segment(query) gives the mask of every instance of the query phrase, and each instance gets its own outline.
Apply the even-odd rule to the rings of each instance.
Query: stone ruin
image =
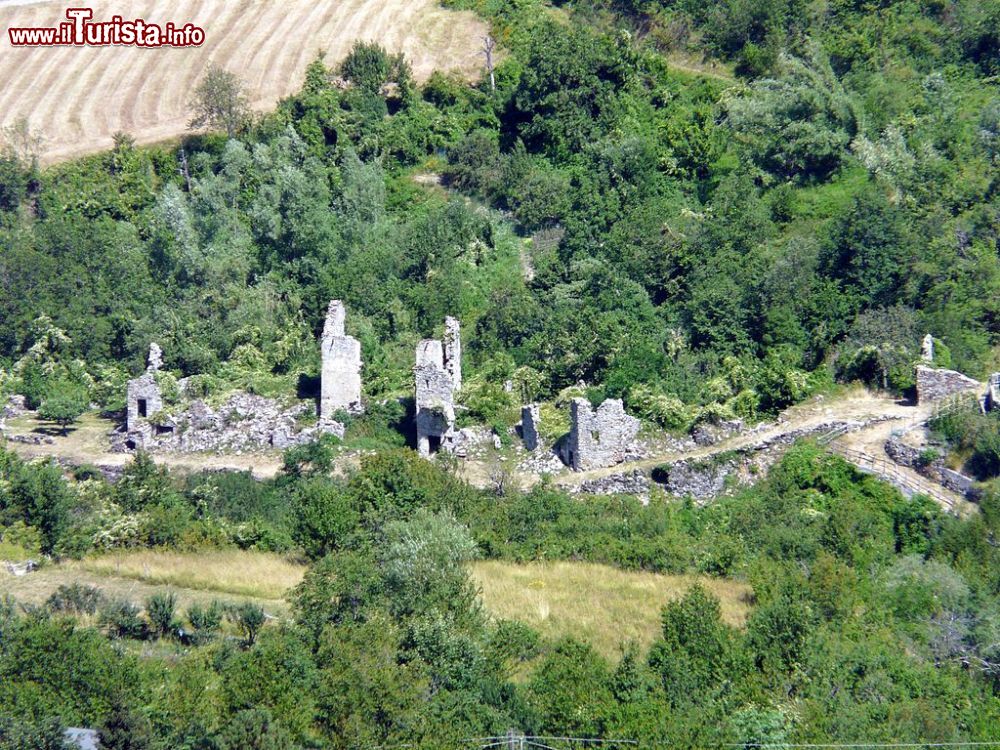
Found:
[[[455,395],[461,386],[462,379],[461,366],[460,324],[456,319],[448,317],[445,322],[445,335],[443,340],[422,340],[416,349],[415,380],[416,421],[418,450],[421,456],[428,457],[440,450],[455,452],[458,435],[455,429]]]
[[[929,367],[924,365],[916,365],[916,383],[917,403],[922,404],[934,402],[964,392],[981,389],[981,384],[977,381],[956,371]]]
[[[146,373],[128,382],[125,432],[112,433],[112,449],[118,451],[146,450],[153,452],[172,452],[239,451],[266,448],[287,448],[308,443],[322,434],[344,435],[344,426],[332,420],[321,420],[309,427],[303,427],[299,421],[312,409],[306,404],[283,405],[279,401],[247,393],[234,393],[214,409],[201,399],[187,400],[184,409],[165,412],[161,391],[155,378],[162,364],[162,352],[159,346],[151,344]],[[181,397],[187,399],[190,379],[181,379],[177,385]]]
[[[169,452],[236,451],[273,448],[283,449],[309,443],[325,433],[344,438],[345,426],[333,418],[339,410],[355,414],[363,411],[361,392],[361,350],[359,341],[345,334],[346,307],[337,299],[329,304],[321,345],[322,364],[319,420],[311,426],[304,426],[311,406],[303,403],[284,404],[276,400],[246,393],[234,393],[214,408],[201,399],[186,399],[185,407],[165,415],[162,395],[156,376],[163,362],[162,351],[157,344],[151,344],[145,374],[128,382],[125,433],[115,432],[112,441],[113,450],[126,451],[138,449]],[[188,378],[177,382],[181,397],[188,397]]]
[[[521,432],[521,436],[525,449],[530,452],[537,450],[539,446],[539,441],[538,428],[540,421],[540,407],[536,404],[532,404],[522,407]]]
[[[341,410],[355,415],[363,411],[361,392],[361,346],[358,339],[345,335],[346,309],[341,300],[330,301],[323,333],[321,348],[322,367],[321,374],[321,393],[319,415],[321,422],[332,422],[335,414]]]
[[[1000,372],[991,375],[988,381],[988,389],[986,394],[985,405],[987,411],[1000,410]]]
[[[921,354],[921,360],[929,364],[933,362],[934,358],[934,340],[932,334],[928,334],[922,339]]]
[[[460,391],[462,384],[461,355],[461,347],[460,324],[458,320],[452,317],[445,317],[445,330],[443,342],[444,368],[449,375],[455,392]]]
[[[584,471],[612,466],[626,461],[634,451],[634,443],[640,427],[640,421],[626,413],[621,399],[608,399],[595,410],[586,398],[573,398],[570,408],[571,429],[562,446],[561,453],[564,462],[575,471]]]
[[[340,423],[322,420],[306,428],[301,422],[313,409],[306,403],[298,403],[288,406],[274,399],[246,393],[234,393],[214,408],[201,399],[192,400],[184,410],[164,419],[151,443],[144,447],[148,450],[183,453],[213,451],[239,452],[273,448],[284,449],[306,444],[315,440],[322,434],[331,434],[344,438],[344,427]],[[181,381],[180,386],[183,393],[185,382]]]
[[[150,420],[163,409],[161,390],[155,378],[162,365],[163,361],[162,349],[155,343],[151,343],[147,359],[147,368],[143,375],[128,382],[126,402],[126,434],[125,445],[130,449],[146,448],[151,445],[159,428]]]
[[[935,350],[934,339],[930,333],[922,339],[921,354],[921,364],[916,365],[915,372],[917,403],[931,403],[955,395],[981,389],[981,383],[956,371],[933,367]],[[985,395],[980,392],[980,407],[985,412],[1000,408],[1000,373],[993,373],[988,379]]]

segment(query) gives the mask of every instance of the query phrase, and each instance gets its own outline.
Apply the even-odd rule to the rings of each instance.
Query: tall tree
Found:
[[[195,90],[190,105],[195,115],[189,124],[189,128],[196,129],[207,126],[212,128],[225,130],[229,138],[233,138],[246,127],[252,117],[243,81],[236,75],[213,64],[209,69],[205,76]]]

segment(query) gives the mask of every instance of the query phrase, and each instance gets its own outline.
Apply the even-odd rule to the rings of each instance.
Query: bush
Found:
[[[74,746],[65,740],[63,727],[59,721],[54,719],[37,724],[28,723],[9,717],[0,717],[0,750],[71,750]]]
[[[150,621],[152,631],[156,637],[163,637],[169,634],[177,628],[177,623],[175,619],[176,603],[176,595],[172,592],[158,592],[146,599],[146,611]]]
[[[228,614],[230,619],[240,630],[244,638],[244,642],[247,647],[252,647],[256,641],[258,635],[266,620],[265,612],[261,606],[248,602],[231,608]]]
[[[91,464],[84,464],[73,469],[72,473],[74,480],[78,481],[97,480],[103,480],[104,476],[99,468]]]
[[[194,631],[195,640],[201,642],[209,640],[217,633],[221,626],[224,610],[224,605],[217,601],[213,601],[208,605],[192,604],[187,613],[187,618]]]
[[[1000,430],[996,429],[992,430],[987,429],[977,436],[974,445],[973,453],[969,461],[969,468],[978,479],[985,480],[1000,476]]]
[[[218,601],[212,601],[210,605],[192,604],[188,611],[188,621],[196,630],[211,631],[218,630],[221,626],[222,619],[224,610],[224,606]]]
[[[139,607],[125,600],[117,600],[108,603],[101,609],[100,622],[110,637],[120,639],[133,639],[140,640],[145,638],[147,634],[146,624],[141,617]]]
[[[43,541],[41,532],[35,527],[19,520],[14,522],[0,532],[0,540],[4,545],[21,550],[27,555],[36,555],[40,553]]]
[[[926,467],[932,464],[940,458],[938,451],[932,448],[928,448],[920,452],[918,459],[918,464],[922,467]]]
[[[660,425],[666,429],[684,431],[690,426],[692,417],[691,410],[680,399],[673,396],[663,394],[644,384],[636,384],[630,390],[628,396],[628,408],[642,418]]]
[[[49,597],[46,602],[46,607],[53,612],[94,615],[104,600],[101,590],[96,587],[78,583],[66,585],[60,585]]]

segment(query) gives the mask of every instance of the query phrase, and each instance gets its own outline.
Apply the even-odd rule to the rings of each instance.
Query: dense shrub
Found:
[[[46,606],[54,612],[62,612],[74,614],[84,614],[91,615],[95,614],[104,601],[104,596],[100,589],[93,586],[77,583],[60,585],[49,597],[46,601]]]

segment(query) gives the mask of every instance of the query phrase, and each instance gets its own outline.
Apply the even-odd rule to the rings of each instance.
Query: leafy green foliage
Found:
[[[846,155],[847,147],[861,126],[857,109],[819,48],[813,50],[809,61],[784,56],[780,61],[778,77],[759,79],[752,84],[746,96],[732,101],[727,108],[728,121],[735,134],[747,142],[751,157],[763,168],[782,178],[792,177],[825,179],[838,167]]]
[[[259,605],[249,602],[232,607],[229,612],[229,617],[238,627],[244,638],[244,642],[247,647],[253,646],[265,622],[266,617],[263,608]]]
[[[0,749],[5,750],[72,750],[65,738],[63,728],[58,720],[47,720],[37,724],[21,721],[11,717],[0,718]]]
[[[94,615],[104,600],[104,596],[99,588],[78,583],[60,585],[46,600],[46,606],[52,611],[58,613],[68,613],[82,615]]]
[[[333,70],[318,58],[307,69],[304,89],[247,129],[241,118],[216,121],[229,135],[146,149],[118,136],[112,151],[39,172],[23,128],[0,157],[0,391],[21,393],[55,419],[80,395],[117,409],[124,380],[141,369],[149,340],[165,345],[169,380],[189,375],[191,392],[207,399],[233,389],[312,398],[318,369],[314,344],[328,299],[344,299],[362,347],[369,414],[350,422],[348,446],[374,450],[345,481],[327,476],[338,446],[325,442],[288,452],[281,477],[257,484],[249,474],[173,477],[140,453],[114,486],[83,472],[69,484],[58,467],[0,452],[0,517],[4,541],[50,554],[82,555],[95,548],[224,546],[301,552],[312,564],[292,599],[294,621],[271,625],[257,604],[226,610],[243,648],[220,636],[222,607],[191,607],[185,647],[146,644],[140,667],[123,644],[59,618],[93,611],[85,590],[59,590],[46,614],[0,606],[0,706],[29,723],[0,728],[0,742],[55,742],[53,718],[104,727],[112,745],[236,748],[438,746],[509,730],[631,737],[677,747],[795,743],[990,740],[999,721],[996,487],[984,489],[981,518],[951,519],[927,498],[907,498],[808,443],[791,449],[763,483],[706,507],[621,497],[573,498],[544,483],[525,493],[483,494],[405,449],[413,345],[454,314],[466,325],[466,417],[505,428],[520,401],[548,400],[541,421],[550,438],[565,430],[551,404],[571,394],[625,398],[630,410],[670,430],[738,415],[753,421],[800,400],[838,377],[905,392],[920,338],[929,331],[953,367],[979,376],[993,368],[1000,335],[1000,266],[997,262],[997,2],[829,2],[822,12],[798,0],[663,2],[659,0],[454,0],[487,16],[505,52],[492,87],[438,74],[419,87],[404,59],[362,42]],[[513,624],[491,622],[480,610],[465,564],[477,554],[514,560],[585,559],[636,569],[739,577],[753,584],[753,612],[743,629],[724,624],[719,604],[698,587],[664,606],[662,635],[648,652],[628,646],[615,666],[575,639],[551,643]],[[934,422],[953,453],[984,480],[1000,473],[996,419],[956,411]],[[98,623],[111,639],[139,639],[174,628],[175,606],[160,599],[144,619],[133,602],[100,605]],[[701,74],[682,68],[706,55],[724,63]],[[446,189],[421,187],[442,172]]]
[[[56,423],[62,427],[63,433],[67,432],[68,426],[74,422],[87,410],[89,402],[86,389],[73,383],[63,381],[59,381],[49,386],[45,397],[39,406],[38,413],[42,418]]]
[[[144,604],[153,634],[157,637],[163,637],[172,633],[176,628],[178,624],[175,619],[176,609],[176,595],[171,592],[159,592],[149,597]]]

